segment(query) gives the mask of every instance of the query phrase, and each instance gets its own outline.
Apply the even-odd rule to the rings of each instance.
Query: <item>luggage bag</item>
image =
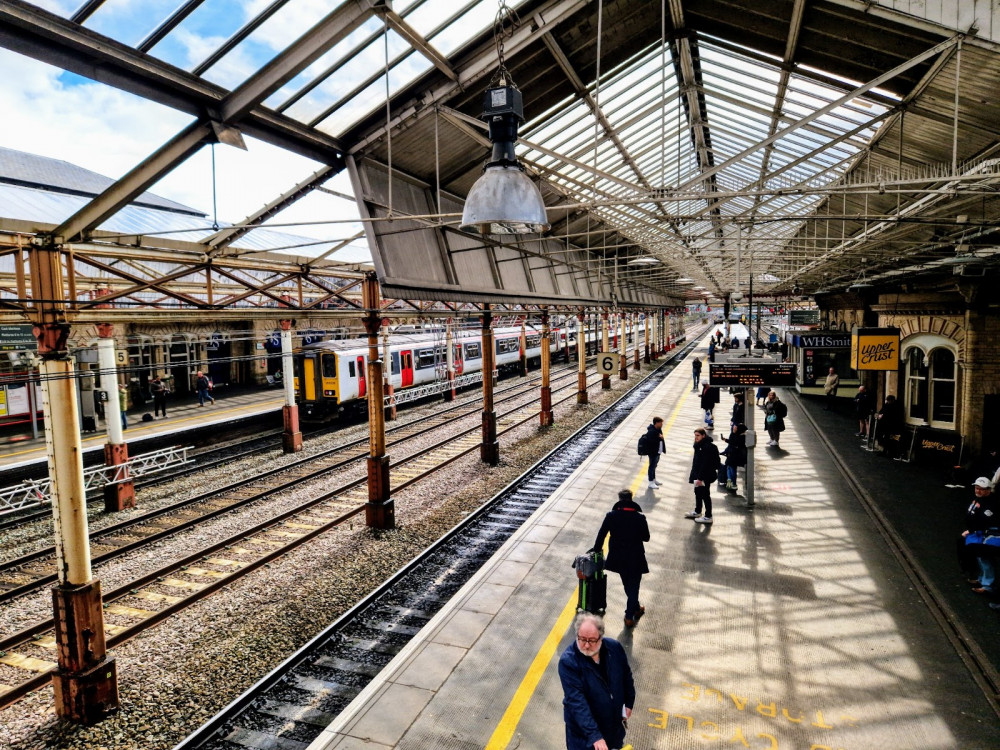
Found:
[[[588,552],[575,558],[572,566],[576,569],[578,580],[578,596],[577,609],[578,613],[584,611],[603,616],[606,609],[606,601],[607,579],[604,569],[604,559],[602,551],[589,550]]]

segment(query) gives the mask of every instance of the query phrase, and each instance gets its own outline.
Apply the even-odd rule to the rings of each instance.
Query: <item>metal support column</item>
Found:
[[[92,577],[78,404],[76,396],[73,361],[68,355],[66,344],[70,328],[67,320],[60,253],[56,246],[33,247],[29,255],[33,297],[37,301],[34,334],[38,342],[47,452],[56,548],[58,584],[53,588],[54,626],[58,665],[53,681],[56,714],[62,719],[88,725],[96,724],[119,708],[116,664],[114,659],[107,656],[100,583]],[[120,419],[116,409],[114,415],[120,432]]]
[[[522,318],[521,331],[519,337],[519,371],[521,376],[524,377],[528,375],[526,348],[526,320]]]
[[[651,329],[654,328],[654,317],[650,315],[647,310],[644,314],[644,355],[643,360],[645,364],[649,364],[651,361],[651,350],[650,346],[651,336]]]
[[[392,421],[396,419],[397,415],[397,410],[396,401],[394,397],[394,388],[391,378],[391,362],[389,350],[389,336],[388,327],[384,325],[382,328],[382,349],[383,353],[382,360],[384,364],[383,368],[385,396],[388,404],[384,409],[384,417],[386,421]]]
[[[369,439],[370,454],[367,460],[369,501],[366,505],[366,523],[369,527],[381,529],[394,529],[394,502],[390,496],[390,459],[385,453],[385,433],[383,379],[383,363],[379,356],[378,336],[382,325],[379,283],[375,274],[368,272],[362,282],[363,302],[367,314],[362,319],[368,338],[368,362],[367,366]]]
[[[748,508],[754,508],[754,447],[756,443],[756,435],[754,430],[756,411],[756,400],[753,408],[749,404],[749,399],[755,395],[754,389],[750,388],[744,390],[745,423],[747,427],[747,455],[745,471],[745,484],[744,493]]]
[[[282,376],[284,395],[282,444],[284,453],[291,453],[303,450],[303,441],[299,423],[298,407],[295,400],[293,359],[292,350],[292,329],[293,320],[283,318],[280,322],[281,330]]]
[[[488,465],[494,466],[499,463],[499,446],[497,438],[497,423],[493,400],[493,372],[495,368],[495,347],[492,326],[492,316],[490,305],[486,303],[482,317],[482,374],[483,396],[482,429],[481,460]]]
[[[638,332],[638,327],[639,317],[637,312],[630,315],[632,338],[633,336],[633,368],[636,372],[640,370],[640,350]]]
[[[619,354],[619,380],[628,380],[628,352],[626,332],[626,317],[624,313],[618,313],[618,329],[620,333],[618,352]]]
[[[601,313],[602,341],[601,352],[610,352],[608,324],[608,312],[605,308]],[[610,378],[610,374],[602,374],[602,390],[607,390],[611,388]]]
[[[452,326],[452,321],[449,319],[446,323],[446,371],[448,383],[448,387],[444,392],[444,400],[448,402],[454,401],[456,397],[455,382],[454,348]]]
[[[550,320],[547,308],[543,307],[541,314],[542,331],[541,336],[541,368],[542,374],[540,420],[541,426],[550,426],[553,422],[550,381]]]
[[[585,331],[585,312],[582,308],[578,314],[579,326],[579,330],[577,339],[578,363],[578,383],[577,404],[588,404],[588,399],[587,380],[585,360],[586,360],[586,349],[584,337]]]
[[[111,324],[102,323],[97,326],[99,336],[98,345],[98,360],[101,373],[102,390],[108,395],[105,404],[106,429],[108,440],[104,447],[105,465],[109,468],[109,472],[113,477],[116,467],[123,466],[122,473],[128,478],[128,447],[124,441],[118,393],[117,374],[113,328]],[[105,484],[103,490],[106,512],[115,512],[135,507],[136,501],[134,483],[130,477],[124,481]]]

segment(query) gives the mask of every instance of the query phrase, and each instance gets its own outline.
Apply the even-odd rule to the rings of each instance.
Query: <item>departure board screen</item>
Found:
[[[797,364],[749,363],[709,363],[709,381],[712,386],[721,387],[744,387],[767,386],[790,387],[795,385]]]

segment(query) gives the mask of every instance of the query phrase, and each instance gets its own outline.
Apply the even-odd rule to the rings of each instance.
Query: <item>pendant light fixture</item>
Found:
[[[485,235],[517,235],[544,232],[550,228],[543,199],[536,185],[528,176],[516,157],[514,148],[518,135],[518,125],[524,122],[522,94],[511,78],[503,57],[503,40],[508,22],[512,32],[518,21],[516,14],[501,1],[494,27],[499,63],[498,69],[485,93],[482,119],[488,123],[492,152],[482,174],[470,191],[464,207],[460,230]]]

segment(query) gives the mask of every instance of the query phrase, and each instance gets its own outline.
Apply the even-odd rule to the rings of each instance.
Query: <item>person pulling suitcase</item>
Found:
[[[609,538],[609,548],[605,568],[620,575],[626,596],[624,623],[627,627],[633,627],[645,611],[639,600],[641,577],[650,571],[644,553],[644,542],[649,541],[648,523],[639,505],[634,501],[632,491],[625,489],[618,492],[618,500],[606,516],[597,536],[594,546],[594,550],[602,550],[605,538]]]

